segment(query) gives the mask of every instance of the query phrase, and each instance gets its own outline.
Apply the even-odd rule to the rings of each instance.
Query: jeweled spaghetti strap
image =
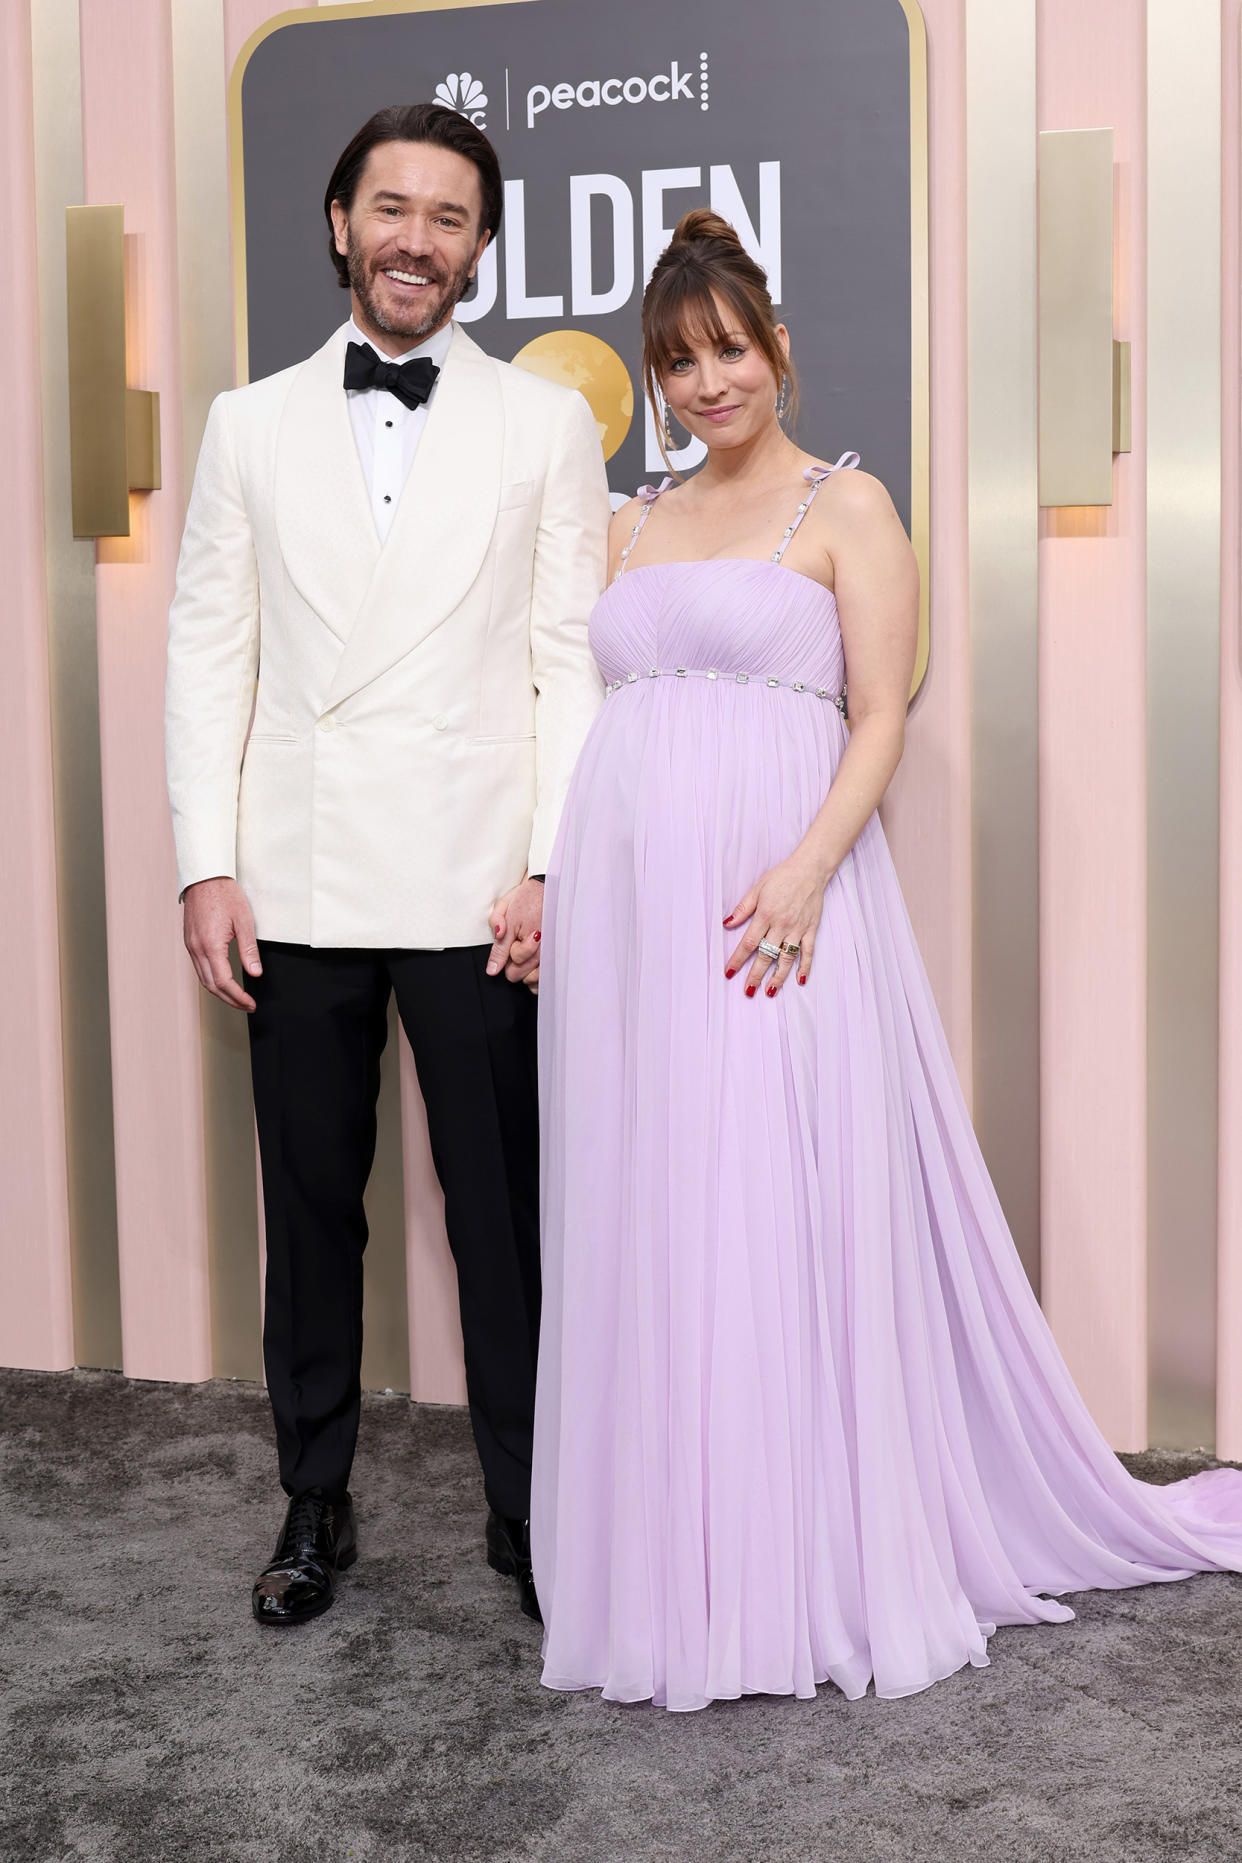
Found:
[[[613,580],[619,580],[625,571],[628,559],[634,548],[640,533],[656,500],[673,482],[671,477],[666,476],[657,488],[649,484],[641,486],[636,494],[642,506],[639,516],[632,530],[629,542],[622,550],[618,569]]]
[[[833,473],[842,469],[852,469],[858,465],[860,457],[857,452],[846,451],[833,466],[812,465],[805,470],[803,476],[810,486],[810,490],[799,505],[793,521],[785,530],[781,542],[770,558],[773,563],[780,563],[791,538],[796,532],[824,481]]]

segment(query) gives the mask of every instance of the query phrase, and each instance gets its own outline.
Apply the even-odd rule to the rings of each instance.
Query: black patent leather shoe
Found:
[[[348,1496],[340,1503],[327,1501],[315,1490],[292,1498],[274,1556],[254,1585],[252,1599],[254,1616],[261,1625],[285,1628],[308,1620],[327,1610],[334,1600],[338,1575],[354,1563],[357,1556],[356,1524],[352,1502]]]
[[[543,1622],[534,1583],[530,1551],[529,1520],[501,1516],[494,1510],[490,1510],[486,1527],[486,1546],[488,1563],[497,1573],[517,1579],[521,1610],[539,1624]]]

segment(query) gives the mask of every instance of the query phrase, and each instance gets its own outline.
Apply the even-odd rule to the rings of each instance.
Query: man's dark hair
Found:
[[[481,200],[481,224],[494,240],[500,226],[503,202],[502,178],[497,157],[489,139],[462,114],[434,103],[390,106],[375,113],[354,136],[337,161],[324,198],[324,211],[330,229],[329,248],[341,288],[349,288],[348,260],[337,251],[331,217],[332,202],[337,201],[348,211],[372,149],[384,143],[401,141],[430,144],[451,150],[475,164],[479,177]]]

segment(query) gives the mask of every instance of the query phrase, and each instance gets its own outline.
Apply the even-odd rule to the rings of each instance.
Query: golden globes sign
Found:
[[[360,124],[382,105],[434,99],[470,118],[495,144],[505,178],[504,223],[457,315],[487,351],[582,391],[595,411],[616,504],[663,469],[654,422],[639,389],[639,310],[645,281],[682,212],[706,202],[726,217],[767,273],[773,301],[790,330],[801,379],[800,443],[825,458],[852,446],[890,489],[919,553],[924,593],[916,687],[927,662],[928,418],[925,38],[916,0],[780,0],[725,16],[716,0],[633,0],[607,9],[587,0],[496,0],[496,4],[426,6],[381,0],[283,14],[255,35],[237,63],[231,92],[238,352],[250,380],[287,366],[318,347],[347,311],[328,258],[321,196],[337,156]],[[671,456],[679,471],[693,470],[703,451],[696,440]]]

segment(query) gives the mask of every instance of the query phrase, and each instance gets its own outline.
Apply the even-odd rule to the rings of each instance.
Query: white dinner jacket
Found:
[[[344,327],[305,363],[217,398],[209,414],[187,517],[170,620],[166,721],[167,764],[181,888],[213,875],[236,877],[249,899],[259,937],[322,946],[438,948],[489,941],[488,905],[527,873],[546,870],[573,765],[603,692],[587,641],[587,618],[604,582],[609,504],[597,425],[583,396],[489,357],[457,326],[386,543],[378,541],[343,390]]]

